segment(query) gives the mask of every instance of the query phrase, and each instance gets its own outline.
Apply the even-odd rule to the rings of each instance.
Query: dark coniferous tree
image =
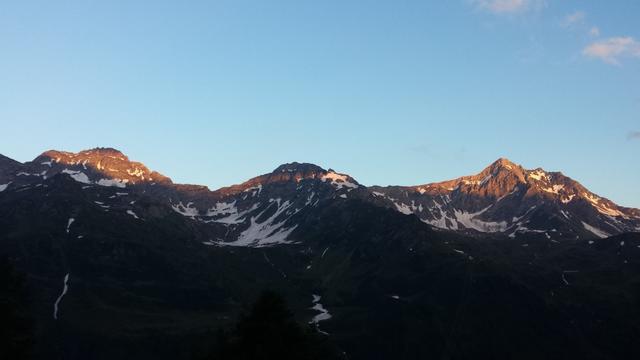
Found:
[[[297,323],[282,297],[277,293],[270,291],[264,291],[254,305],[248,314],[242,316],[234,330],[230,333],[219,334],[217,340],[217,353],[213,358],[223,360],[302,360],[339,359],[338,352],[328,341],[325,336],[315,332],[310,328],[304,328]]]

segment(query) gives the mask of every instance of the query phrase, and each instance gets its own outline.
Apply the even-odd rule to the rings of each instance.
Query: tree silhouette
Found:
[[[314,332],[309,328],[305,329],[297,323],[283,298],[277,293],[270,291],[264,291],[252,307],[249,313],[241,317],[234,330],[230,333],[219,332],[217,342],[218,351],[214,359],[227,360],[303,360],[338,359],[338,352],[328,341],[325,337]]]
[[[10,359],[14,360],[26,359],[30,357],[33,342],[32,327],[32,322],[29,313],[26,290],[24,284],[24,278],[16,272],[11,263],[5,258],[0,258],[0,320],[0,353],[0,359]]]

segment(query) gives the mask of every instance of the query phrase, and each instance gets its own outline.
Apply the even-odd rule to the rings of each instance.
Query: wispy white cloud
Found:
[[[574,11],[576,12],[570,14],[566,16],[565,17],[562,22],[561,25],[565,27],[571,27],[575,25],[584,23],[584,22],[586,18],[586,14],[582,11]]]
[[[632,37],[613,37],[605,40],[594,42],[583,49],[583,55],[590,57],[599,59],[609,64],[616,65],[620,65],[620,59],[626,57],[631,57],[640,58],[640,44]]]
[[[521,13],[530,10],[538,9],[544,5],[544,0],[471,0],[471,3],[479,9],[496,14],[510,14]]]
[[[628,133],[627,138],[629,140],[640,140],[640,131],[633,131]]]
[[[597,27],[595,26],[591,28],[589,32],[590,35],[596,37],[600,35],[600,29]]]

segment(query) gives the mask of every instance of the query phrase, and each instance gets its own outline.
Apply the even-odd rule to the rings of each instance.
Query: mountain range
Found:
[[[470,234],[499,234],[514,238],[522,234],[539,234],[551,240],[575,238],[592,239],[640,230],[640,210],[622,207],[605,198],[593,193],[574,180],[558,172],[550,172],[540,169],[528,170],[503,158],[497,160],[478,174],[441,182],[415,186],[363,186],[350,176],[305,163],[282,164],[271,173],[255,177],[241,184],[210,191],[206,186],[174,184],[170,178],[149,169],[141,163],[132,161],[120,151],[109,148],[99,148],[76,153],[48,151],[23,165],[4,156],[0,161],[0,190],[36,185],[49,178],[63,173],[86,187],[95,186],[109,187],[146,195],[167,203],[177,212],[204,224],[222,224],[229,231],[210,241],[228,245],[261,246],[287,241],[297,225],[290,219],[304,208],[316,206],[320,201],[331,199],[357,199],[396,210],[401,213],[415,215],[422,221],[436,228]],[[120,204],[123,199],[109,200],[105,206]]]
[[[476,358],[559,358],[614,359],[640,357],[640,346],[634,340],[640,331],[640,210],[618,206],[559,172],[526,169],[506,159],[499,159],[477,174],[418,186],[364,186],[351,176],[306,163],[290,163],[238,185],[212,190],[204,186],[179,184],[112,148],[98,148],[74,153],[51,150],[24,164],[0,155],[0,254],[9,258],[28,278],[36,327],[35,358],[108,359],[126,354],[126,358],[187,358],[220,327],[228,326],[263,288],[275,289],[286,297],[298,319],[335,342],[349,359]]]

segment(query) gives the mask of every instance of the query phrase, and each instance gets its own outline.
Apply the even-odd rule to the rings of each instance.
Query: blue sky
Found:
[[[32,1],[0,2],[0,153],[25,162],[47,149],[76,151],[97,146],[111,146],[178,181],[219,187],[234,184],[293,160],[309,162],[350,174],[366,185],[421,184],[477,172],[501,156],[528,167],[563,171],[595,192],[626,206],[640,207],[640,43],[640,1],[531,0],[367,1]]]

